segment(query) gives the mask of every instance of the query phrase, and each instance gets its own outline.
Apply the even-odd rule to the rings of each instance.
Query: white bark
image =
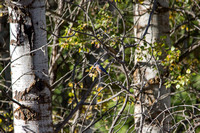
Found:
[[[170,112],[161,112],[170,106],[170,96],[162,100],[156,100],[161,96],[165,94],[170,92],[170,90],[165,88],[166,87],[162,85],[160,88],[160,83],[157,79],[162,75],[159,75],[159,71],[162,71],[162,67],[160,67],[158,61],[155,60],[150,53],[146,50],[137,49],[135,59],[136,63],[138,63],[139,67],[136,71],[134,75],[134,79],[136,83],[140,83],[140,91],[135,92],[137,96],[135,107],[135,118],[136,128],[137,132],[147,133],[148,132],[155,133],[166,132],[169,128],[170,124],[170,118],[165,116]],[[156,9],[153,16],[152,15],[150,26],[147,33],[144,38],[147,42],[152,44],[152,46],[154,42],[159,42],[161,36],[166,36],[165,43],[169,45],[169,14],[165,7],[168,7],[168,0],[157,0],[159,8]],[[143,35],[146,28],[147,27],[150,14],[150,11],[152,11],[153,1],[145,0],[143,4],[136,4],[135,9],[135,15],[134,19],[135,25],[135,36],[139,38]],[[144,46],[145,49],[151,46],[149,44],[145,45],[143,41],[141,41],[138,47]],[[155,70],[157,64],[161,70]],[[160,113],[160,117],[156,117],[159,115]]]
[[[47,46],[33,53],[29,53],[33,50],[41,47],[47,43],[46,36],[46,32],[40,28],[46,28],[45,9],[45,5],[44,0],[23,0],[18,3],[14,3],[12,2],[8,3],[9,7],[10,25],[10,44],[11,67],[11,77],[12,83],[13,99],[22,105],[21,107],[19,104],[13,103],[14,123],[14,133],[32,132],[43,133],[48,133],[53,132],[52,120],[51,111],[51,94],[50,89],[48,86],[48,61]]]

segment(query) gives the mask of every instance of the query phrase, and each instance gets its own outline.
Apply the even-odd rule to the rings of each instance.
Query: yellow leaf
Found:
[[[170,13],[169,18],[171,21],[173,18],[173,17]]]
[[[83,88],[83,83],[80,83],[80,87]]]
[[[181,28],[181,29],[185,29],[186,25],[182,25]]]
[[[162,52],[160,50],[158,53],[158,56],[161,56]]]
[[[188,68],[186,71],[187,74],[190,74],[191,72],[190,68],[189,70]]]
[[[69,87],[73,87],[73,83],[71,82],[69,82],[68,85]]]
[[[73,97],[74,95],[75,94],[71,92],[67,95],[69,95],[69,97]]]
[[[108,110],[105,108],[102,109],[103,113],[104,112]]]
[[[67,43],[62,43],[62,46],[65,47],[69,46],[69,44]]]
[[[80,47],[78,52],[80,53],[82,51]]]
[[[90,71],[93,67],[92,65],[90,68]]]
[[[89,54],[90,49],[87,48],[86,50]]]
[[[98,45],[98,42],[96,41],[93,43],[96,45]]]
[[[181,70],[181,67],[179,66],[176,67],[178,68],[176,69]]]
[[[167,55],[166,60],[169,61],[170,59],[170,55]]]
[[[86,68],[85,72],[89,72],[91,70],[87,69]]]
[[[104,87],[101,87],[97,88],[97,90],[98,92],[102,90],[103,88]]]
[[[179,75],[178,78],[179,79],[183,78]]]
[[[186,31],[190,30],[188,29],[190,28],[186,27]]]
[[[101,102],[103,100],[99,99],[98,98],[97,102]]]
[[[138,2],[141,4],[143,4],[144,0],[139,0]]]
[[[13,131],[14,127],[11,125],[13,124],[9,125],[9,131],[8,129],[9,132]]]
[[[91,44],[95,44],[95,40],[92,40]]]
[[[92,80],[93,82],[95,78],[95,77],[93,75]]]
[[[14,127],[11,125],[13,124],[9,125],[9,127]]]
[[[72,98],[69,98],[68,103],[71,104],[72,102]]]

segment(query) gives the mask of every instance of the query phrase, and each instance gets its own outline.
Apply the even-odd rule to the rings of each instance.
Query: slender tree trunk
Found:
[[[149,48],[153,48],[155,42],[159,44],[161,36],[166,36],[165,43],[169,45],[169,13],[167,9],[169,2],[168,0],[157,0],[157,2],[150,0],[146,0],[141,4],[136,4],[135,9],[135,15],[134,19],[135,25],[135,37],[141,38],[145,34],[143,39],[149,43],[145,45],[144,41],[137,41],[140,42],[136,51],[136,56],[135,60],[137,65],[140,67],[136,70],[134,74],[134,78],[135,82],[140,84],[137,91],[135,91],[136,98],[135,111],[135,117],[136,131],[144,133],[148,132],[155,133],[166,132],[169,130],[170,124],[169,112],[163,111],[169,107],[170,107],[170,96],[162,99],[161,96],[170,92],[170,90],[166,88],[163,84],[162,78],[161,71],[163,71],[161,65],[160,67],[159,61],[154,58],[154,57],[149,53],[153,51],[148,51]],[[145,31],[149,25],[149,27],[146,35]],[[151,18],[150,24],[147,23]],[[154,14],[152,14],[152,10],[154,10]],[[150,18],[150,14],[153,16]]]
[[[53,44],[54,46],[52,48],[52,52],[50,64],[51,66],[49,67],[51,67],[49,72],[50,78],[50,85],[51,85],[55,82],[57,73],[57,61],[60,56],[57,56],[61,54],[60,52],[58,55],[59,48],[60,47],[56,45],[59,43],[57,35],[58,37],[60,34],[61,26],[60,28],[60,23],[62,23],[61,20],[59,20],[55,18],[54,20],[55,24],[54,29],[55,32],[54,33],[56,36],[53,37]],[[57,12],[60,15],[62,15],[64,6],[64,0],[57,0],[58,5]]]
[[[9,57],[10,59],[9,50],[9,24],[7,23],[8,15],[5,15],[7,10],[6,9],[2,4],[5,2],[3,0],[1,4],[1,1],[0,4],[2,7],[0,8],[0,12],[2,12],[2,15],[0,17],[0,57],[1,57],[0,61],[4,62],[3,63],[3,66],[6,67],[10,60]],[[5,85],[8,87],[10,87],[10,69],[9,67],[5,69],[4,73]]]
[[[14,129],[15,133],[31,132],[44,133],[48,133],[53,132],[52,120],[51,111],[51,91],[48,84],[48,58],[47,47],[45,46],[47,42],[46,37],[46,32],[41,28],[46,29],[45,8],[45,4],[44,0],[24,0],[17,2],[8,1],[9,8],[10,26],[10,45],[11,67],[11,74],[12,86],[13,98],[16,102],[13,103]]]

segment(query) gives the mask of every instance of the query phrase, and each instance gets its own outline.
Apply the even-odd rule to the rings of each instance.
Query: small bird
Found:
[[[99,73],[103,73],[103,72],[107,74],[108,75],[109,75],[105,69],[98,63],[96,63],[94,64],[94,68],[96,68],[96,69]]]

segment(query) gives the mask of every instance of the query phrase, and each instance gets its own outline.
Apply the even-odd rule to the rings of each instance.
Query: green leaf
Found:
[[[70,96],[68,97],[73,97],[74,95],[75,94],[71,92],[67,94]]]
[[[54,92],[56,94],[61,94],[61,90],[59,89],[55,89]]]

